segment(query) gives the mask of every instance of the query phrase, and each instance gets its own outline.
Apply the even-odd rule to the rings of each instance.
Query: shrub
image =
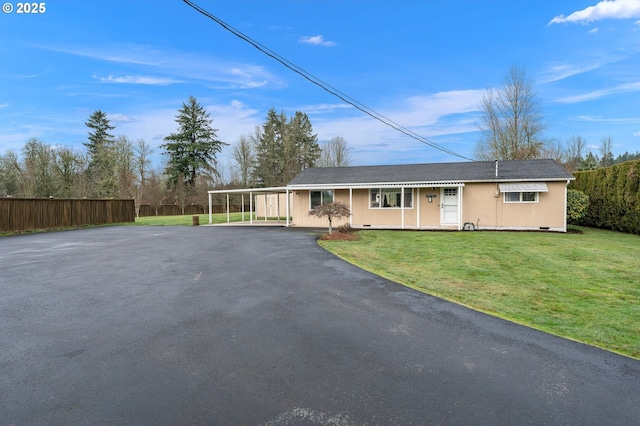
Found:
[[[589,205],[589,196],[583,192],[578,190],[569,189],[567,193],[567,219],[569,223],[573,224],[577,224],[579,220],[585,216],[587,212]]]
[[[340,233],[347,234],[351,233],[356,232],[356,229],[352,228],[350,224],[348,223],[345,224],[338,227],[338,232]]]

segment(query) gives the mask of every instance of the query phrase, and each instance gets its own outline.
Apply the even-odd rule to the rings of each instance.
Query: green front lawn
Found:
[[[438,232],[360,231],[360,241],[319,241],[320,245],[351,263],[389,279],[430,294],[531,327],[640,359],[640,236],[580,227],[584,233],[502,232]]]

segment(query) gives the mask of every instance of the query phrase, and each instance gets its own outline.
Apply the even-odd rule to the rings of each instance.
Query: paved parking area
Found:
[[[640,417],[640,362],[505,322],[419,293],[360,270],[336,258],[315,245],[315,236],[301,229],[226,227],[108,227],[0,238],[0,425],[81,424],[313,425],[562,424],[637,424]]]

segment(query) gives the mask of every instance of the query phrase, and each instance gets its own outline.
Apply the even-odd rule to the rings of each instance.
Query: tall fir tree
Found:
[[[87,154],[89,158],[87,173],[91,186],[90,195],[96,197],[112,197],[116,195],[118,183],[116,166],[115,143],[114,136],[110,133],[115,127],[111,125],[107,117],[107,114],[100,110],[96,110],[89,118],[89,120],[85,123],[90,130],[87,142],[83,143],[87,149]]]
[[[282,178],[284,141],[286,128],[286,115],[282,112],[278,115],[273,107],[267,114],[266,122],[263,125],[263,130],[256,147],[256,162],[253,171],[254,176],[253,180],[263,187],[281,186]]]
[[[284,186],[306,167],[313,167],[320,156],[320,148],[317,141],[317,135],[313,134],[311,123],[307,115],[298,111],[289,121],[283,111],[278,115],[273,108],[268,112],[266,121],[263,126],[263,131],[256,147],[256,162],[253,171],[254,181],[264,187]]]
[[[217,175],[216,162],[216,156],[221,150],[227,144],[217,139],[217,129],[211,127],[212,120],[209,113],[201,106],[195,97],[191,96],[178,112],[175,120],[179,127],[179,131],[164,138],[166,143],[160,146],[166,151],[162,153],[168,156],[166,171],[170,184],[174,187],[178,184],[183,184],[190,188],[194,187],[198,173],[205,171]]]

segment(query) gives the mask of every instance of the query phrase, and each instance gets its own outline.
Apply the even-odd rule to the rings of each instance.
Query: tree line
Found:
[[[48,144],[37,138],[30,138],[20,151],[9,150],[0,156],[0,196],[35,198],[134,198],[137,209],[142,203],[158,207],[163,204],[177,204],[183,207],[189,203],[207,204],[207,191],[212,188],[257,186],[264,187],[285,185],[306,167],[323,166],[345,166],[351,163],[348,143],[339,137],[320,145],[307,115],[298,111],[290,118],[271,109],[262,126],[256,126],[253,133],[241,137],[232,147],[231,179],[224,183],[219,172],[218,155],[228,144],[219,140],[210,115],[192,95],[182,106],[175,117],[177,131],[165,137],[160,149],[165,161],[161,168],[153,169],[151,159],[155,150],[143,139],[132,141],[125,136],[114,136],[114,128],[105,112],[96,109],[86,122],[88,133],[83,150]]]

